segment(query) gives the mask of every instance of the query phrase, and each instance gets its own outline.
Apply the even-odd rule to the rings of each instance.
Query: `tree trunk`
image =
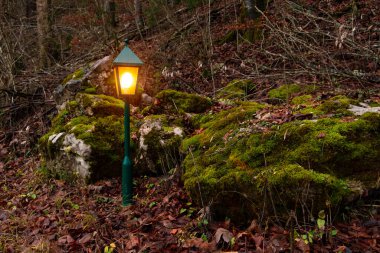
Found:
[[[6,4],[6,0],[0,0],[0,16],[3,16],[5,14],[7,5]]]
[[[28,19],[29,18],[33,17],[36,13],[36,0],[26,0],[25,9],[26,7],[25,14]]]
[[[48,57],[49,51],[50,30],[49,17],[49,8],[50,0],[37,0],[37,29],[38,33],[39,55],[39,65],[41,68],[48,67],[50,64],[49,55]]]
[[[144,24],[143,19],[142,9],[141,0],[134,0],[135,14],[137,24],[140,29],[143,28]]]
[[[245,4],[247,12],[247,16],[252,20],[259,18],[261,15],[260,11],[264,11],[266,8],[267,4],[267,0],[245,0]],[[257,10],[258,9],[260,10]]]
[[[107,25],[111,26],[113,28],[117,27],[116,26],[116,4],[114,0],[107,0],[106,2],[105,11],[107,15]]]

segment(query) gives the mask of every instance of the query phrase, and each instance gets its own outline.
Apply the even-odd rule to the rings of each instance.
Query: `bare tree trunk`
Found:
[[[143,19],[142,9],[141,0],[134,0],[135,14],[137,24],[140,29],[143,28],[144,24]]]
[[[109,37],[113,37],[115,34],[114,29],[116,26],[116,4],[114,0],[105,0],[103,4],[102,16],[104,29],[107,36]]]
[[[0,0],[0,16],[3,16],[5,14],[7,5],[6,4],[6,0]]]
[[[50,30],[49,17],[49,8],[50,0],[37,0],[37,29],[38,33],[39,55],[39,64],[41,68],[48,67],[50,63],[49,56],[48,57],[49,49]]]
[[[106,2],[105,11],[107,15],[107,21],[108,25],[115,29],[116,25],[116,5],[115,0],[107,0]]]
[[[247,15],[251,20],[259,18],[261,15],[260,11],[264,11],[266,9],[267,1],[268,0],[244,0],[247,12]]]
[[[35,15],[36,11],[36,0],[26,0],[25,9],[26,7],[25,14],[27,18],[29,18],[33,17]]]

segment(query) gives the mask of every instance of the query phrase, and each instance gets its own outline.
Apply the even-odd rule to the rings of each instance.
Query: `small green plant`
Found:
[[[30,192],[26,194],[22,194],[19,196],[27,202],[31,200],[35,200],[37,197],[37,196],[34,192]]]
[[[157,202],[154,201],[149,204],[149,208],[152,208],[157,205]]]
[[[181,208],[179,213],[181,214],[185,214],[189,217],[191,217],[194,213],[196,210],[195,208],[191,207],[192,203],[191,202],[187,202],[189,203],[186,203],[187,208],[185,207]]]
[[[197,223],[199,224],[197,224],[199,228],[204,227],[202,226],[207,226],[209,223],[207,219],[202,219]]]
[[[305,244],[311,244],[322,239],[325,234],[327,238],[331,238],[337,235],[338,231],[333,227],[329,226],[326,225],[326,217],[325,212],[326,211],[322,210],[318,213],[318,220],[317,218],[316,226],[311,228],[310,230],[301,232],[294,231],[294,238],[297,238],[303,240]]]
[[[111,253],[115,250],[116,246],[115,243],[111,243],[110,245],[105,246],[104,251],[104,253]]]
[[[106,197],[102,196],[97,196],[96,198],[96,202],[100,204],[103,203],[112,203],[113,201],[113,199],[111,198]]]
[[[204,242],[207,242],[208,240],[208,236],[204,233],[202,233],[201,238]]]

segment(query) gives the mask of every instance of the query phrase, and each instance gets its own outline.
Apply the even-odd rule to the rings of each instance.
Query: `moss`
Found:
[[[263,133],[259,126],[250,122],[259,106],[248,107],[242,105],[213,115],[207,115],[197,119],[202,132],[182,141],[182,150],[188,154],[183,163],[185,170],[184,179],[186,188],[194,199],[200,203],[201,195],[204,203],[214,200],[216,204],[216,209],[222,213],[226,209],[226,199],[231,199],[231,206],[239,204],[227,192],[237,192],[250,201],[253,214],[258,199],[262,199],[266,191],[274,188],[280,193],[274,204],[279,211],[285,206],[294,209],[295,201],[307,187],[311,193],[305,200],[314,211],[318,211],[328,201],[336,205],[343,199],[359,193],[351,187],[351,179],[356,180],[367,187],[373,185],[377,179],[366,176],[375,173],[379,173],[380,153],[380,115],[372,113],[363,115],[354,121],[348,122],[335,118],[328,118],[315,121],[297,121],[284,124]],[[220,203],[224,208],[218,209],[218,198],[224,198]]]
[[[84,93],[92,94],[96,94],[97,92],[96,88],[94,87],[88,87],[90,88],[86,88],[84,91]]]
[[[192,145],[201,146],[212,145],[214,140],[221,140],[227,133],[231,131],[235,133],[239,131],[239,130],[248,120],[253,118],[258,110],[264,107],[264,106],[254,102],[248,102],[229,110],[222,111],[219,113],[202,116],[195,117],[193,121],[195,125],[199,125],[199,127],[206,130],[202,133],[202,137],[199,143],[194,143],[191,139],[191,138],[184,141],[182,147],[183,150],[187,150],[188,147],[191,146],[189,142],[193,143]]]
[[[295,84],[286,84],[288,85],[283,85],[277,88],[270,90],[268,93],[269,98],[283,100],[289,100],[291,96],[292,96],[296,93],[300,92],[301,91],[301,87],[299,85]]]
[[[320,106],[320,110],[325,113],[342,113],[346,114],[348,112],[347,110],[349,107],[350,103],[354,103],[352,102],[354,101],[344,96],[336,96],[332,98],[331,98],[321,104],[323,105]]]
[[[297,105],[306,105],[310,104],[312,100],[312,96],[310,95],[301,95],[303,96],[298,96],[293,98],[292,100],[292,104]]]
[[[77,139],[83,140],[85,144],[90,145],[91,149],[91,156],[87,161],[91,161],[93,170],[90,181],[96,180],[101,178],[119,175],[123,152],[124,132],[123,119],[124,103],[120,100],[104,95],[97,95],[78,93],[75,101],[71,101],[66,104],[66,108],[57,115],[52,121],[52,126],[49,132],[39,139],[39,148],[45,160],[48,161],[52,175],[58,175],[66,173],[73,174],[67,168],[63,168],[59,160],[68,158],[61,157],[64,134],[55,145],[49,139],[50,136],[62,132],[65,134],[74,134]],[[131,132],[137,131],[134,118],[131,118]],[[135,145],[131,139],[131,150],[133,155]],[[68,160],[76,160],[74,157]]]
[[[233,80],[235,81],[230,82],[227,86],[218,91],[216,95],[217,98],[232,99],[244,99],[250,94],[251,94],[255,91],[256,87],[251,80]]]
[[[353,116],[353,113],[348,110],[350,104],[357,104],[357,101],[348,98],[340,95],[341,96],[336,96],[324,101],[320,104],[314,105],[310,103],[311,100],[305,102],[299,105],[306,106],[299,109],[299,112],[304,114],[311,113],[318,116],[327,115],[325,116],[331,115],[339,118],[345,116]],[[295,97],[295,103],[299,102],[304,99],[305,95],[300,97]]]
[[[124,101],[120,100],[113,97],[101,94],[97,95],[98,94],[92,94],[78,93],[74,99],[80,104],[82,110],[87,110],[91,111],[95,115],[101,116],[108,115],[124,115]]]
[[[156,99],[158,99],[158,103],[157,103],[151,108],[153,112],[157,114],[164,113],[172,113],[176,114],[181,113],[201,113],[205,111],[210,108],[212,104],[210,99],[196,94],[191,94],[183,92],[172,90],[164,90],[156,95]]]
[[[84,75],[85,74],[85,70],[82,68],[80,68],[78,69],[74,72],[65,77],[65,78],[62,83],[65,84],[69,81],[72,80],[77,80],[81,79]]]

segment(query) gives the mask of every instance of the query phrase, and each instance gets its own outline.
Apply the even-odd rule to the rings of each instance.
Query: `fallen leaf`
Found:
[[[258,224],[257,220],[254,219],[254,221],[253,219],[250,225],[247,229],[248,232],[255,233],[255,232],[260,233],[261,231],[261,230]]]
[[[92,239],[92,235],[88,233],[86,234],[80,239],[79,239],[78,243],[80,244],[84,244],[88,242]]]
[[[215,234],[215,241],[217,244],[221,242],[221,240],[222,240],[227,243],[229,243],[233,237],[233,234],[229,231],[226,229],[222,228],[218,228]]]
[[[301,251],[305,253],[309,253],[310,251],[310,246],[303,241],[304,240],[299,239],[297,240],[296,238],[296,247],[301,250]]]
[[[200,238],[194,238],[185,241],[183,247],[186,248],[196,248],[201,249],[197,252],[214,252],[215,248],[216,248],[214,243],[205,242]]]
[[[264,241],[264,237],[262,236],[253,236],[253,240],[255,241],[256,248],[261,248],[262,242]]]
[[[137,236],[133,236],[133,235],[129,238],[131,239],[127,242],[126,247],[129,251],[130,250],[139,246],[140,242],[139,238]]]

